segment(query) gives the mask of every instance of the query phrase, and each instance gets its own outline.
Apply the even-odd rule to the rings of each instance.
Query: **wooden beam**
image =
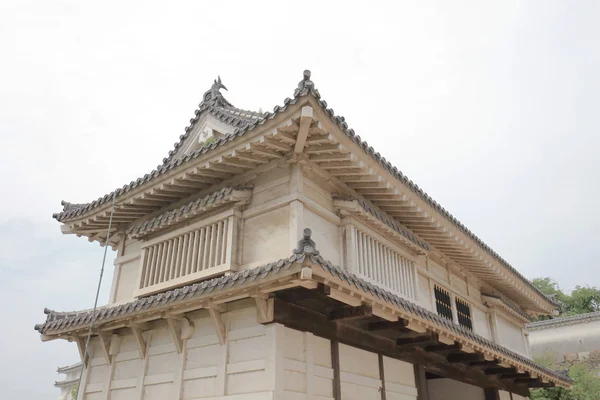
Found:
[[[524,373],[519,373],[518,372],[514,373],[501,374],[498,378],[502,380],[508,379],[525,378],[530,378],[528,374]]]
[[[390,330],[394,330],[404,328],[408,325],[409,321],[401,319],[397,321],[380,321],[369,323],[367,326],[367,330],[371,331]]]
[[[466,362],[479,360],[483,359],[483,355],[476,353],[462,353],[458,354],[450,354],[447,358],[448,362],[452,364],[453,363],[462,363]]]
[[[491,366],[496,367],[498,366],[499,360],[476,360],[478,361],[473,361],[469,363],[469,366],[473,367],[482,368],[486,368]]]
[[[459,343],[455,343],[451,345],[441,344],[427,346],[423,349],[427,352],[442,353],[456,352],[461,350],[463,345]]]
[[[493,368],[487,369],[483,372],[487,375],[495,375],[508,374],[515,373],[517,372],[515,368],[505,368],[499,367],[497,368]]]
[[[299,130],[296,141],[294,149],[294,153],[302,153],[304,149],[310,126],[313,120],[313,111],[312,107],[308,106],[303,106],[301,112],[300,123]]]
[[[416,346],[428,344],[432,343],[437,341],[437,334],[433,333],[427,335],[423,335],[411,338],[400,338],[396,339],[396,344],[399,346]]]
[[[329,320],[335,321],[348,320],[352,320],[364,318],[373,316],[372,310],[371,306],[366,305],[362,305],[357,307],[341,307],[331,311],[328,315]]]

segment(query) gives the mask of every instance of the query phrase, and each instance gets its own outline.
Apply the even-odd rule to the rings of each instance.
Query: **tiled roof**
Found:
[[[288,269],[296,263],[303,263],[306,254],[302,253],[291,257],[251,269],[171,290],[135,300],[131,302],[115,306],[105,306],[97,309],[95,323],[99,324],[114,319],[139,312],[146,311],[153,308],[157,308],[181,301],[205,295],[249,283],[262,280],[268,276],[277,274]],[[35,325],[35,329],[42,334],[46,334],[66,329],[74,329],[87,326],[92,322],[93,310],[86,310],[78,312],[61,313],[46,309],[44,311],[48,316],[44,323]]]
[[[598,312],[594,312],[583,314],[571,316],[555,318],[551,319],[538,321],[530,323],[526,325],[527,329],[531,331],[554,328],[556,327],[572,325],[583,323],[594,322],[592,321],[600,320],[600,311]]]
[[[226,187],[183,205],[172,210],[166,211],[151,219],[134,225],[128,229],[127,233],[135,237],[142,236],[172,225],[193,217],[209,209],[228,203],[249,200],[252,188],[240,186],[241,187]]]
[[[488,348],[508,358],[567,383],[571,382],[570,378],[559,372],[544,367],[527,358],[478,335],[467,329],[401,297],[383,289],[323,259],[315,248],[310,235],[300,242],[299,247],[290,258],[285,259],[252,269],[171,290],[117,306],[107,306],[97,310],[95,322],[99,324],[155,308],[163,308],[176,303],[231,288],[253,283],[259,283],[268,276],[275,275],[289,269],[295,264],[303,263],[308,256],[313,265],[319,266],[330,275],[371,296],[401,309],[408,315],[415,316],[448,330],[458,336],[467,338],[481,346]],[[92,320],[93,315],[91,310],[71,313],[61,313],[45,310],[48,315],[46,322],[34,326],[42,334],[49,334],[67,329],[75,329],[88,326]]]
[[[81,362],[77,362],[77,363],[70,365],[62,367],[58,367],[57,370],[58,373],[64,373],[81,368],[82,364]]]
[[[192,123],[168,157],[164,159],[162,164],[150,173],[90,203],[85,204],[75,209],[71,209],[52,215],[56,219],[62,222],[78,217],[87,212],[110,201],[114,195],[118,197],[127,193],[179,166],[236,139],[284,111],[290,106],[298,102],[300,98],[311,95],[317,100],[319,105],[336,125],[355,143],[391,174],[467,236],[481,247],[497,261],[509,270],[532,290],[550,303],[557,305],[556,300],[549,298],[542,293],[526,278],[466,227],[418,186],[358,136],[347,124],[344,117],[336,115],[333,109],[329,108],[327,102],[321,99],[320,94],[310,79],[311,71],[305,71],[303,80],[299,83],[293,99],[285,98],[283,106],[275,106],[272,112],[266,112],[262,114],[237,109],[224,99],[218,90],[220,83],[216,81],[212,88],[205,93],[203,101],[196,112],[196,117],[192,119]],[[225,122],[235,127],[234,132],[218,138],[215,142],[176,159],[172,157],[201,114],[205,110]]]
[[[502,302],[504,306],[511,310],[520,316],[526,321],[531,321],[532,317],[528,314],[516,303],[510,299],[502,295],[491,294],[481,293],[482,296],[492,297],[497,299]]]
[[[430,250],[430,245],[425,241],[415,236],[412,232],[392,218],[378,209],[368,201],[364,199],[356,197],[340,196],[335,196],[334,200],[348,201],[350,202],[354,201],[358,203],[363,210],[372,215],[380,221],[416,245],[426,250]]]

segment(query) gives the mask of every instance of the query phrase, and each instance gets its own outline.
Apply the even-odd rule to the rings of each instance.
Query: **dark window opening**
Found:
[[[462,300],[456,297],[456,306],[458,322],[461,326],[465,327],[470,330],[473,330],[471,315],[470,308],[469,304]]]
[[[444,289],[441,288],[435,284],[434,289],[436,304],[436,309],[438,314],[452,321],[453,320],[452,311],[452,305],[451,300],[450,293]]]

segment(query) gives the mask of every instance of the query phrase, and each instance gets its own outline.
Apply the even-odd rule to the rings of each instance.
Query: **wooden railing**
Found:
[[[409,299],[416,299],[416,268],[414,262],[403,256],[391,246],[369,234],[367,229],[361,229],[353,225],[346,225],[346,258],[347,268],[358,275],[384,288]]]
[[[229,217],[177,231],[163,238],[156,239],[145,244],[142,248],[141,269],[139,277],[138,296],[156,292],[229,271],[235,266],[232,260],[235,251],[236,229],[236,216]]]

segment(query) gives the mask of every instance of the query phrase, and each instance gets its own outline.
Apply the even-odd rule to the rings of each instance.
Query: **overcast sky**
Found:
[[[0,331],[0,355],[3,365],[0,382],[4,399],[48,400],[57,396],[55,367],[78,361],[75,345],[60,341],[42,344],[32,325],[44,321],[43,307],[69,311],[92,306],[103,249],[85,239],[62,235],[51,214],[60,210],[60,199],[81,203],[93,200],[156,168],[183,132],[203,94],[219,74],[229,90],[225,95],[236,107],[269,110],[291,96],[306,67],[322,96],[359,134],[527,277],[553,276],[567,290],[578,284],[600,285],[597,260],[599,180],[600,3],[594,1],[396,2],[385,4],[374,1],[333,3],[304,1],[291,3],[255,1],[153,2],[5,1],[0,2],[0,176],[3,183],[0,212],[0,301],[4,326]],[[104,283],[102,302],[106,302],[112,275],[112,254]]]

